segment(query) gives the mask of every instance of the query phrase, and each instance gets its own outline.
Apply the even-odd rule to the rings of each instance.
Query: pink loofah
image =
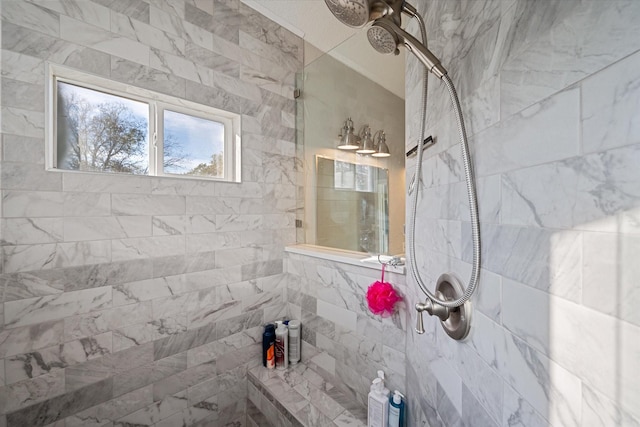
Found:
[[[384,266],[383,264],[381,281],[377,281],[369,286],[366,296],[369,308],[372,313],[386,317],[391,316],[394,312],[395,304],[402,299],[397,293],[393,286],[389,283],[384,281]]]

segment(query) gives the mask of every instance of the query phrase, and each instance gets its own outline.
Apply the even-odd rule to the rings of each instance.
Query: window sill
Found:
[[[382,270],[382,265],[377,261],[376,257],[366,253],[349,251],[306,244],[297,244],[299,245],[287,246],[285,252],[303,255],[326,260],[377,270]],[[395,266],[387,265],[385,271],[404,275],[406,271],[405,265]]]

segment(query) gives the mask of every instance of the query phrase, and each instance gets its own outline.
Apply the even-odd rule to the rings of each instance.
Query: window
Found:
[[[48,115],[50,141],[48,145],[48,168],[56,170],[119,173],[143,175],[191,177],[240,182],[240,115],[161,94],[73,71],[62,67],[50,66],[51,72],[50,103],[51,111]]]

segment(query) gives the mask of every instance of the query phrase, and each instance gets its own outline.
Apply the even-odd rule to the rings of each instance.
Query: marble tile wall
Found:
[[[637,315],[640,275],[636,260],[640,241],[640,121],[640,3],[632,0],[559,0],[545,1],[520,0],[440,1],[415,1],[426,18],[431,50],[442,59],[459,91],[464,110],[478,184],[484,260],[479,293],[475,298],[471,336],[463,343],[448,339],[434,319],[426,320],[427,334],[419,337],[407,327],[406,348],[406,375],[412,425],[447,426],[640,426],[640,387],[635,379],[640,371],[640,323]],[[467,281],[472,256],[471,237],[463,171],[451,109],[443,85],[430,77],[427,131],[439,138],[439,144],[425,153],[418,220],[417,263],[430,286],[442,272],[454,271]],[[407,79],[407,140],[413,140],[420,130],[420,66],[408,54]],[[421,298],[411,277],[406,290],[409,307]],[[416,161],[408,163],[407,180],[411,179]],[[412,309],[410,324],[416,319]]]
[[[245,425],[246,370],[260,359],[258,345],[262,323],[284,314],[286,281],[283,272],[283,247],[296,241],[295,133],[293,87],[304,56],[302,40],[235,0],[32,1],[8,0],[2,2],[1,101],[1,157],[0,372],[0,425],[18,426],[179,425]],[[45,63],[62,64],[88,73],[240,113],[243,127],[243,182],[239,184],[148,177],[46,172],[44,165],[45,123]]]
[[[290,252],[285,256],[285,267],[288,278],[288,316],[302,320],[302,342],[308,346],[308,351],[303,347],[302,356],[307,363],[324,373],[333,385],[340,388],[351,399],[366,405],[372,379],[377,378],[377,370],[381,369],[385,372],[387,389],[405,390],[406,366],[405,343],[408,313],[404,302],[398,303],[398,310],[394,316],[383,318],[370,312],[367,305],[366,292],[370,284],[380,279],[380,270],[332,261]],[[406,294],[405,275],[386,272],[384,280],[391,283],[402,296]]]

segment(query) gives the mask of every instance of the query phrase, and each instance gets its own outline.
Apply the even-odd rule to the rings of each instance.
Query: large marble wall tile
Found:
[[[163,277],[138,281],[115,286],[113,296],[113,307],[150,300],[156,298],[169,297],[175,293],[183,291],[185,278],[181,275],[175,276]]]
[[[161,195],[145,196],[141,196],[125,194],[112,194],[112,213],[119,215],[177,215],[185,213],[185,198],[180,196],[165,196]]]
[[[580,93],[578,89],[571,89],[560,93],[507,119],[476,135],[472,139],[475,169],[479,176],[489,175],[570,157],[577,155],[580,149],[579,136],[580,115],[579,111]],[[503,141],[510,141],[504,145]]]
[[[609,5],[597,1],[573,2],[574,6],[570,13],[554,16],[554,26],[543,33],[537,34],[526,42],[526,47],[516,54],[510,55],[502,68],[501,109],[502,117],[506,117],[600,70],[637,50],[637,45],[634,41],[640,32],[636,20],[640,13],[640,7],[633,1],[618,0]],[[622,32],[616,28],[625,28]]]
[[[2,59],[2,70],[0,70],[0,74],[3,77],[34,84],[41,84],[44,78],[44,72],[45,70],[43,61],[37,58],[8,50],[2,49],[1,52]]]
[[[502,193],[503,203],[502,222],[523,225],[534,225],[552,228],[570,228],[587,230],[615,232],[622,231],[638,232],[638,200],[640,193],[637,188],[640,175],[636,166],[640,160],[640,149],[637,145],[620,148],[521,170],[504,175]]]
[[[56,49],[50,52],[48,58],[50,61],[58,63],[90,73],[109,78],[109,68],[110,54],[87,47],[68,42],[65,42]]]
[[[458,365],[460,375],[464,383],[463,394],[463,415],[466,411],[465,408],[472,406],[478,406],[488,413],[494,420],[498,420],[502,418],[503,398],[503,381],[501,377],[476,354],[473,350],[466,346],[462,346],[459,350],[460,351]],[[465,393],[470,393],[473,397],[478,403],[477,405],[467,405],[465,401]]]
[[[342,327],[354,331],[356,330],[357,320],[356,313],[327,303],[321,300],[317,300],[317,314],[338,324]]]
[[[88,386],[73,393],[65,394],[60,396],[25,408],[8,414],[7,419],[9,425],[20,425],[43,426],[64,418],[69,415],[95,405],[95,404],[111,399],[113,387],[113,379],[108,379]]]
[[[185,250],[185,241],[184,236],[156,236],[144,238],[132,238],[112,240],[112,257],[113,261],[124,261],[128,260],[170,256],[183,254]]]
[[[131,19],[127,16],[115,12],[111,12],[110,23],[110,30],[114,33],[122,35],[156,49],[177,55],[182,55],[185,51],[185,40],[173,35],[136,20]]]
[[[287,69],[294,71],[298,70],[301,64],[299,59],[285,53],[277,46],[269,44],[255,38],[243,31],[240,31],[239,38],[239,46],[253,52],[268,59],[275,61]]]
[[[214,55],[212,51],[208,47],[212,44],[212,40],[210,39],[204,48],[201,44],[193,43],[187,43],[185,50],[185,58],[197,64],[218,72],[237,78],[240,77],[240,65],[235,61],[224,56],[218,55]],[[200,30],[197,26],[193,28]],[[207,33],[211,37],[210,33]]]
[[[24,191],[2,190],[2,212],[3,218],[32,217],[43,217],[62,216],[64,209],[64,194],[58,192],[38,191]]]
[[[108,241],[93,241],[91,242],[67,243],[51,244],[6,246],[2,247],[3,263],[4,272],[11,273],[36,270],[40,269],[45,270],[62,266],[65,262],[69,262],[69,265],[83,265],[111,261],[111,256],[110,245]]]
[[[149,23],[150,6],[149,3],[142,0],[133,0],[123,3],[112,0],[96,0],[96,2],[115,11],[128,16],[144,23]]]
[[[216,362],[213,360],[190,368],[157,382],[153,386],[153,394],[155,400],[159,400],[183,390],[190,388],[205,381],[212,381],[216,376]],[[193,400],[193,404],[203,400],[198,398]]]
[[[492,418],[491,414],[485,409],[479,400],[476,400],[476,398],[470,390],[463,385],[463,404],[462,419],[465,425],[480,425],[490,427],[497,427],[501,424],[495,420],[497,418]]]
[[[211,49],[212,41],[212,33],[189,22],[180,19],[176,16],[171,14],[151,5],[150,10],[150,25],[169,33],[181,37],[187,43],[193,43],[204,48]]]
[[[63,191],[68,192],[102,193],[102,195],[111,193],[148,194],[151,189],[151,182],[147,177],[94,174],[89,175],[85,174],[71,173],[63,173]]]
[[[150,426],[155,424],[181,410],[186,409],[187,405],[186,399],[181,395],[177,395],[175,396],[167,396],[167,397],[133,413],[119,419],[115,424],[119,426],[136,425],[143,426],[147,425]]]
[[[68,342],[62,345],[52,347],[39,350],[36,352],[17,355],[8,357],[5,361],[5,365],[7,368],[7,385],[30,378],[35,378],[58,369],[84,362],[111,353],[112,347],[112,336],[111,331],[103,334]]]
[[[109,30],[110,26],[110,10],[96,3],[79,0],[68,1],[60,0],[50,0],[40,5],[45,8],[84,22]]]
[[[3,189],[16,190],[31,190],[54,191],[60,191],[62,184],[62,177],[58,174],[45,171],[42,167],[42,165],[12,162],[5,162],[0,176],[2,180],[1,184]]]
[[[513,284],[503,289],[505,306],[520,307],[520,313],[516,315],[505,310],[503,319],[506,326],[535,347],[545,346],[541,351],[589,384],[608,395],[619,395],[621,404],[629,403],[633,396],[638,395],[638,389],[624,378],[628,369],[637,369],[632,361],[636,350],[633,344],[620,346],[616,342],[617,334],[626,335],[627,340],[638,334],[640,329],[634,326],[628,325],[613,318],[576,305],[554,297],[545,297],[543,293]],[[532,316],[522,313],[523,303],[517,304],[510,295],[511,292],[521,294],[517,297],[526,300],[528,306],[547,314],[545,318],[549,319],[546,327],[538,321],[531,321]]]
[[[240,209],[241,199],[232,197],[220,197],[222,198],[197,196],[186,196],[186,208],[187,214],[224,214],[239,213]]]
[[[113,377],[113,392],[114,396],[118,396],[156,382],[182,371],[186,368],[186,353],[180,353],[135,368],[118,374]]]
[[[122,37],[116,35],[102,29],[68,17],[60,16],[60,37],[64,40],[94,49],[108,54],[115,55],[134,62],[144,65],[149,65],[149,55],[150,49],[147,45]]]
[[[227,93],[226,90],[218,87],[211,87],[187,80],[186,83],[186,99],[203,104],[240,114],[244,113],[246,114],[251,113],[257,110],[260,104],[236,94]],[[232,185],[233,192],[237,191],[236,185]]]
[[[2,135],[3,155],[4,161],[15,162],[26,162],[40,164],[44,164],[44,142],[37,138],[28,137],[13,135]]]
[[[504,407],[502,419],[502,425],[510,427],[550,427],[548,421],[540,414],[524,399],[511,387],[505,383],[504,398]]]
[[[545,414],[552,425],[579,426],[581,422],[581,383],[580,379],[558,364],[531,348],[514,336],[508,334],[502,356],[504,363],[499,366],[499,370],[507,379],[508,383],[512,386],[539,412]]]
[[[514,280],[571,300],[579,301],[582,287],[581,258],[583,243],[582,233],[572,231],[554,232],[546,229],[514,227],[508,226],[493,226],[488,224],[483,226],[483,250],[482,257],[485,268],[490,271]],[[471,262],[471,252],[470,241],[465,241],[463,261]],[[463,223],[463,235],[470,235],[470,225]]]
[[[50,347],[63,341],[64,327],[63,321],[54,321],[48,322],[38,323],[32,326],[28,326],[8,329],[4,328],[0,333],[0,358],[4,358],[23,353],[26,353],[43,348]]]
[[[63,215],[69,217],[98,216],[106,216],[110,215],[111,209],[111,203],[110,194],[106,193],[80,192],[68,192],[64,194],[64,211]],[[63,178],[63,186],[66,185]]]
[[[152,234],[151,229],[151,218],[148,216],[114,216],[110,217],[88,217],[84,218],[70,217],[64,219],[64,236],[66,241],[102,240],[107,239],[149,236]]]
[[[2,14],[3,20],[46,34],[56,37],[60,35],[60,22],[59,15],[39,5],[22,1],[8,0],[3,6]]]
[[[33,111],[10,107],[2,107],[1,111],[2,119],[2,125],[1,129],[3,133],[39,138],[43,138],[44,134],[44,113]],[[3,171],[3,187],[5,187],[4,178],[11,177]],[[15,167],[20,167],[20,164],[15,164]],[[23,168],[28,165],[22,165]],[[46,188],[41,189],[46,191]],[[35,190],[37,188],[31,188]]]
[[[47,59],[52,52],[59,51],[65,42],[54,37],[46,35],[42,33],[30,31],[26,28],[9,22],[4,22],[2,28],[2,48],[14,52],[42,59]]]
[[[212,76],[213,81],[212,82],[214,87],[220,88],[230,93],[249,100],[259,104],[262,102],[263,96],[260,88],[253,84],[247,83],[242,80],[217,71],[213,71]]]
[[[134,84],[137,86],[181,98],[186,98],[185,89],[186,81],[184,78],[177,76],[124,59],[112,56],[110,70],[111,68],[111,78],[129,84]]]
[[[109,331],[111,327],[113,316],[113,310],[108,309],[106,310],[95,311],[77,316],[68,317],[64,319],[64,331],[65,341],[70,341],[76,339],[88,337],[104,332]],[[129,307],[131,310],[133,307]]]
[[[583,385],[583,398],[582,415],[585,426],[616,425],[632,426],[633,427],[640,426],[640,418],[630,412],[620,408],[615,401],[610,400],[609,398],[586,385]]]
[[[51,397],[59,395],[64,392],[65,386],[65,379],[64,370],[57,370],[49,374],[44,375],[32,380],[31,379],[22,381],[0,388],[0,413],[6,414],[29,406],[37,402],[41,402],[45,401]]]
[[[241,4],[241,12],[248,17],[248,24],[241,29],[243,31],[268,45],[272,45],[276,46],[282,51],[288,53],[302,63],[303,49],[303,41],[288,30],[280,26],[253,10]]]
[[[65,242],[57,244],[53,267],[78,266],[104,263],[112,261],[112,255],[111,246],[108,241],[92,241],[88,242]]]
[[[5,327],[16,327],[36,324],[79,314],[86,313],[93,310],[110,307],[112,298],[112,288],[108,286],[97,288],[71,292],[37,298],[32,298],[14,301],[5,303]]]
[[[640,57],[637,53],[624,59],[602,71],[586,79],[581,83],[582,93],[582,121],[583,145],[585,152],[592,152],[633,143],[637,143],[640,138],[640,132],[638,96],[640,77],[637,71]]]
[[[65,419],[65,423],[66,427],[96,427],[105,425],[118,419],[128,414],[148,406],[153,403],[152,392],[152,386],[150,385],[121,396],[118,400],[106,402],[77,413]]]
[[[166,177],[160,178],[151,178],[152,184],[151,194],[168,195],[197,196],[214,196],[215,187],[221,184],[214,181],[174,179]]]
[[[633,235],[601,233],[585,233],[584,238],[583,266],[582,270],[583,278],[583,304],[604,313],[624,320],[636,325],[640,326],[640,315],[636,309],[637,305],[638,293],[636,283],[640,273],[638,265],[635,261],[640,246],[640,237]]]
[[[33,84],[5,78],[3,78],[1,83],[3,96],[2,99],[2,105],[12,106],[18,108],[35,111],[44,112],[44,106],[40,101],[44,96],[43,88],[41,85]],[[7,147],[3,149],[8,152]],[[21,161],[25,161],[25,159],[21,159]]]
[[[163,52],[157,49],[151,49],[150,66],[156,69],[205,85],[212,85],[213,81],[213,71],[185,59],[181,56]]]
[[[30,244],[53,243],[62,241],[62,228],[63,222],[61,218],[36,218],[30,219],[28,218],[20,219],[4,219],[1,224],[2,236],[2,245],[20,244]]]

